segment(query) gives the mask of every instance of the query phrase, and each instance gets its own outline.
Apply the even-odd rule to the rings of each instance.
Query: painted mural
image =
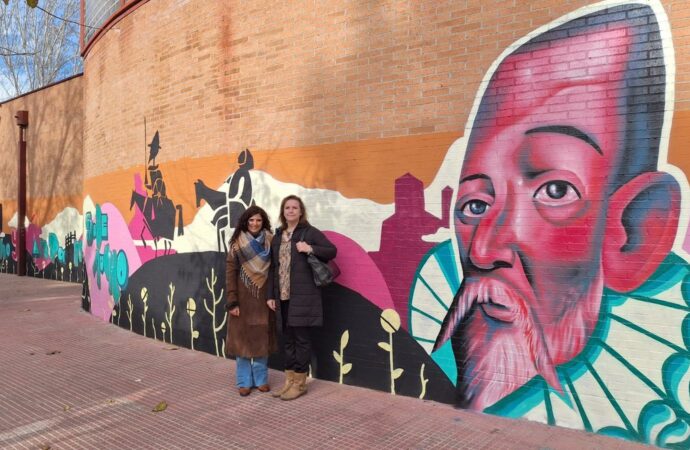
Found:
[[[36,224],[34,218],[25,218],[26,240],[26,247],[27,275],[39,278],[43,278],[76,283],[81,283],[84,279],[85,270],[83,258],[82,229],[82,216],[76,208],[68,207],[59,213],[50,223],[40,226]],[[17,214],[15,213],[8,222],[9,228],[8,233],[0,232],[0,272],[13,274],[17,273]]]
[[[687,448],[690,444],[690,269],[685,244],[688,219],[688,184],[684,173],[667,162],[673,112],[675,63],[668,18],[658,2],[608,2],[579,9],[523,37],[504,51],[486,73],[462,136],[447,151],[434,179],[425,183],[411,170],[395,179],[393,203],[343,195],[340,191],[284,181],[265,168],[260,149],[227,151],[228,167],[214,164],[215,177],[200,169],[185,186],[172,176],[174,162],[156,162],[166,138],[162,123],[145,147],[145,165],[131,170],[122,190],[130,204],[109,200],[107,193],[87,188],[81,212],[67,207],[54,221],[41,227],[27,220],[27,251],[32,276],[83,283],[82,306],[96,317],[147,337],[224,357],[227,314],[225,307],[225,256],[231,231],[246,208],[256,203],[277,219],[280,199],[294,193],[304,200],[311,220],[338,248],[337,264],[343,273],[324,290],[324,327],[316,330],[312,377],[453,404],[478,411],[591,431],[666,447]],[[15,232],[0,229],[0,272],[16,272]],[[271,355],[270,366],[281,369],[280,355]]]
[[[643,4],[629,3],[592,12],[591,8],[572,15],[521,40],[497,60],[486,79],[465,132],[468,137],[455,161],[463,161],[453,201],[452,237],[429,252],[419,269],[411,296],[411,333],[455,380],[457,400],[460,406],[510,417],[521,417],[664,446],[688,447],[690,432],[688,328],[688,268],[682,242],[687,223],[686,178],[679,170],[665,163],[673,101],[673,53],[663,10]]]

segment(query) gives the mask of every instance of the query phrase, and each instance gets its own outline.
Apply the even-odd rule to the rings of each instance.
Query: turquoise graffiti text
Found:
[[[101,211],[100,205],[96,205],[95,219],[91,212],[87,212],[85,218],[85,226],[87,238],[87,245],[90,247],[96,242],[95,250],[96,254],[92,268],[92,272],[95,278],[98,289],[101,289],[101,278],[104,274],[109,285],[109,292],[112,296],[115,302],[119,302],[121,291],[126,288],[128,282],[129,270],[128,260],[124,251],[110,248],[110,244],[107,244],[102,252],[100,250],[102,242],[108,240],[108,216]]]

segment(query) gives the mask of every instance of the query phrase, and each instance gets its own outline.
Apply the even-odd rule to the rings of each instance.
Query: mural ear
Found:
[[[678,182],[669,174],[661,172],[652,172],[639,175],[628,182],[610,196],[602,257],[605,285],[612,290],[620,292],[628,292],[637,288],[652,275],[671,250],[676,235],[680,211],[680,188]]]

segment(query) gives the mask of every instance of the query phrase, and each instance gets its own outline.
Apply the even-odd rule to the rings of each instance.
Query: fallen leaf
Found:
[[[114,404],[115,402],[115,400],[111,399],[107,399],[106,402],[106,404]]]
[[[46,355],[52,355],[59,354],[62,352],[58,350],[52,350],[54,351],[47,352]]]
[[[28,308],[23,310],[24,312],[28,312],[32,310]]]
[[[166,410],[168,405],[166,401],[161,401],[151,410],[154,412],[161,412],[165,410]]]
[[[177,350],[180,348],[178,347],[166,347],[165,350],[171,350],[169,351]]]
[[[63,411],[69,411],[71,408],[72,407],[68,405],[64,405],[63,407]]]
[[[42,444],[40,448],[40,450],[50,450],[51,448],[52,447],[48,444]]]

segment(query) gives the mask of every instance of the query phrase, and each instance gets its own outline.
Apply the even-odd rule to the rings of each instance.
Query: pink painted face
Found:
[[[464,280],[459,297],[461,311],[468,316],[462,326],[464,367],[459,375],[469,407],[483,410],[539,374],[554,386],[559,386],[554,366],[569,361],[583,349],[597,323],[603,287],[602,251],[610,184],[621,157],[623,116],[619,110],[620,82],[610,74],[623,72],[627,55],[625,34],[615,29],[560,41],[558,45],[508,57],[500,65],[484,95],[484,102],[492,101],[492,112],[476,118],[463,164],[455,206],[455,229],[461,258]]]
[[[248,219],[248,231],[252,234],[257,235],[255,234],[259,233],[262,228],[263,224],[263,220],[260,214],[255,214]]]

